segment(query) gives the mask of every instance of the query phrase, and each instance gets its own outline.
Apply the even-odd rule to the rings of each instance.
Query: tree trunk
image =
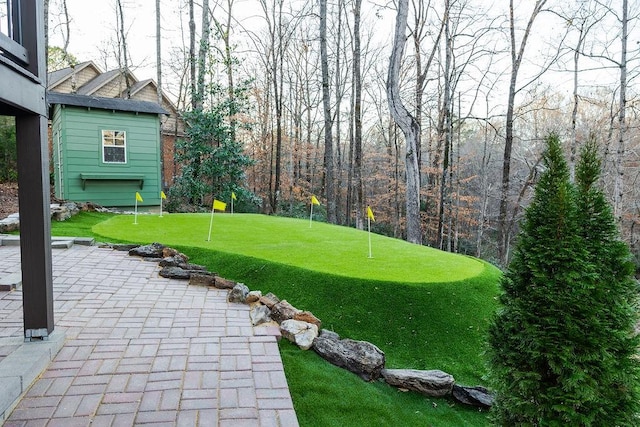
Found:
[[[157,100],[159,105],[162,106],[162,71],[161,48],[161,15],[160,0],[156,0],[156,58],[157,80]],[[165,149],[162,134],[162,124],[159,129],[160,145],[160,175],[162,188],[165,188],[166,183],[164,155],[163,154]]]
[[[234,4],[234,0],[227,0],[227,18],[225,28],[221,32],[224,45],[224,63],[227,76],[227,90],[229,101],[232,106],[230,121],[230,130],[231,140],[235,141],[237,124],[234,86],[233,69],[233,63],[232,50],[230,42],[231,23],[232,15],[232,9]]]
[[[627,77],[627,47],[628,31],[628,0],[623,0],[622,5],[622,21],[620,74],[620,86],[619,109],[619,127],[618,144],[616,152],[615,165],[614,194],[614,206],[613,204],[614,215],[620,224],[622,220],[622,203],[624,191],[624,162],[623,164],[626,149],[625,145],[626,141],[627,126],[626,119],[626,99]]]
[[[128,60],[128,52],[127,48],[126,35],[124,27],[124,18],[121,0],[116,0],[118,20],[119,22],[119,39],[120,43],[118,55],[119,68],[125,80],[125,97],[126,99],[130,98],[131,84],[129,77]]]
[[[402,59],[405,47],[408,10],[408,0],[399,0],[393,44],[387,81],[387,97],[391,114],[395,121],[403,132],[406,142],[406,154],[405,158],[407,187],[406,192],[406,217],[407,241],[418,244],[422,244],[422,236],[420,219],[419,178],[419,168],[417,148],[417,144],[420,128],[416,120],[403,104],[400,96],[399,77]]]
[[[156,0],[156,57],[157,79],[157,95],[158,103],[162,106],[162,71],[161,48],[161,13],[160,0]]]
[[[196,93],[196,108],[203,108],[205,96],[205,89],[206,61],[207,56],[209,49],[210,19],[209,2],[208,0],[203,0],[202,8],[202,32],[201,39],[199,44],[197,65],[198,69]]]
[[[337,218],[336,211],[334,181],[333,158],[332,120],[331,115],[328,64],[327,41],[327,0],[320,0],[320,34],[321,56],[322,84],[324,119],[325,148],[324,153],[325,183],[325,194],[327,201],[327,220],[331,223],[336,223]]]
[[[452,44],[448,13],[445,17],[445,54],[444,79],[443,85],[444,89],[442,104],[441,120],[440,120],[438,133],[444,147],[442,172],[440,182],[440,198],[438,218],[437,245],[438,249],[445,250],[445,232],[445,211],[447,206],[450,206],[450,183],[448,179],[450,174],[450,153],[452,142],[452,111],[451,78]],[[449,2],[446,0],[446,10],[449,10]],[[451,235],[450,227],[447,232]]]
[[[547,0],[536,0],[532,13],[529,19],[517,52],[516,50],[515,29],[514,1],[510,0],[509,5],[510,29],[511,59],[511,72],[508,96],[506,121],[505,126],[506,131],[505,136],[505,143],[502,172],[500,205],[498,223],[498,257],[500,262],[505,266],[508,259],[508,251],[511,234],[511,222],[508,217],[509,192],[510,188],[510,175],[511,159],[514,135],[514,121],[515,97],[517,93],[517,79],[520,66],[524,55],[524,51],[534,22]]]
[[[361,100],[362,95],[361,56],[360,24],[361,0],[355,0],[353,14],[354,12],[354,49],[353,53],[354,83],[354,125],[355,129],[354,150],[354,170],[355,192],[355,204],[356,226],[359,230],[364,228],[364,218],[362,170],[363,157],[362,152],[362,123]]]
[[[195,45],[195,34],[196,30],[194,12],[194,0],[189,0],[189,58],[190,72],[191,104],[192,109],[196,109],[197,105],[196,76],[196,68]]]
[[[574,64],[573,77],[573,108],[571,116],[571,141],[569,162],[570,178],[571,182],[574,182],[575,176],[575,167],[577,148],[578,143],[577,138],[577,118],[579,103],[579,97],[578,92],[579,84],[578,80],[579,72],[579,62],[582,46],[586,33],[584,21],[582,22],[579,31],[578,42],[574,52],[574,56],[573,60]]]

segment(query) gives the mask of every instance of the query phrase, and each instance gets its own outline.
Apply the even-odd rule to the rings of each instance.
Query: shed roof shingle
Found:
[[[58,93],[56,92],[47,92],[47,103],[52,104],[67,105],[91,108],[109,110],[156,114],[170,114],[157,103],[129,99],[96,97],[83,95]]]

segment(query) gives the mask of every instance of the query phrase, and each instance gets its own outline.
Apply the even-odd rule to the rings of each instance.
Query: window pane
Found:
[[[124,147],[104,146],[104,162],[125,163],[125,152]]]
[[[126,163],[126,131],[102,130],[103,163]]]

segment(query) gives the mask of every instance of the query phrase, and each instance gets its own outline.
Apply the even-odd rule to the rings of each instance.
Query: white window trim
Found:
[[[127,156],[127,138],[126,131],[122,130],[103,129],[101,132],[101,153],[102,163],[109,164],[127,164],[128,159]],[[124,144],[122,147],[124,151],[124,162],[114,161],[107,161],[105,158],[105,147],[120,147],[114,145],[110,146],[106,146],[104,142],[105,142],[105,132],[110,132],[114,133],[119,132],[123,134],[124,138]]]

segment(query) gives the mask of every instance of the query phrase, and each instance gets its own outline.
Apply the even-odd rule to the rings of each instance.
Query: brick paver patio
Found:
[[[75,245],[68,249],[53,250],[55,329],[66,333],[66,342],[55,358],[27,392],[5,422],[4,426],[115,426],[146,425],[191,426],[298,426],[275,337],[266,333],[267,329],[251,327],[248,305],[226,303],[226,291],[189,285],[185,282],[158,277],[158,265],[111,249]],[[0,292],[0,337],[23,337],[21,291]],[[1,274],[19,271],[20,255],[17,247],[0,246]]]

